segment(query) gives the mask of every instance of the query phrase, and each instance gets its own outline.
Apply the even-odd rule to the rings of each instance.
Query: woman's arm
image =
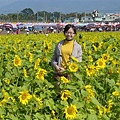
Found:
[[[56,47],[53,54],[51,62],[51,65],[55,68],[58,63],[57,58],[57,45]]]
[[[82,47],[79,45],[77,54],[77,58],[79,62],[82,62]]]

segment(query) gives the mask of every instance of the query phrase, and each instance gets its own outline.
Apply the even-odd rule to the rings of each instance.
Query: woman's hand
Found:
[[[60,68],[57,64],[55,68],[58,72],[59,73],[61,73],[65,71],[65,69],[61,67]]]

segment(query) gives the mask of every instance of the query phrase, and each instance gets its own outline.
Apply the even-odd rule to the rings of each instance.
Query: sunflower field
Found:
[[[59,84],[59,90],[55,88],[56,81],[54,81],[53,74],[54,70],[51,66],[51,59],[56,43],[65,38],[62,33],[52,33],[47,36],[44,34],[33,34],[3,35],[0,36],[0,120],[120,120],[120,36],[119,32],[78,32],[75,38],[82,47],[83,54],[82,57],[82,62],[78,63],[75,57],[69,67],[66,71],[70,74],[72,80],[69,80],[63,76],[58,79]]]

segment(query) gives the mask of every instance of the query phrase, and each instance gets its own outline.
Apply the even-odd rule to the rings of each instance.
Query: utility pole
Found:
[[[19,11],[17,11],[17,24],[19,21]]]
[[[44,23],[46,21],[45,12],[44,10]]]
[[[46,23],[47,21],[47,14],[46,16]]]
[[[37,23],[38,21],[38,10],[37,12]]]
[[[60,12],[59,21],[60,23],[61,21],[61,14]]]
[[[86,10],[85,12],[85,23],[86,21]]]
[[[77,17],[77,12],[76,14],[76,19]]]

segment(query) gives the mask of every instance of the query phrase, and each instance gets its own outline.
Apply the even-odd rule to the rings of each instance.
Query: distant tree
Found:
[[[60,17],[60,12],[54,12],[53,14],[53,18],[54,22],[58,22]]]
[[[24,9],[19,13],[22,15],[26,15],[31,16],[29,15],[34,15],[34,13],[32,9],[30,8],[26,8]]]
[[[11,13],[7,15],[8,17],[8,19],[10,22],[14,22],[12,21],[16,22],[17,20],[17,15],[18,14],[14,13],[15,14]]]
[[[34,13],[32,9],[30,8],[26,8],[22,10],[19,14],[21,20],[34,20],[35,16],[34,18]]]
[[[8,21],[13,22],[17,22],[15,21],[19,22],[17,21],[22,22],[37,22],[35,21],[40,22],[61,22],[59,21],[64,22],[65,18],[73,17],[77,17],[78,19],[82,19],[80,18],[86,15],[87,16],[92,16],[93,14],[91,13],[79,13],[75,12],[67,14],[65,14],[58,12],[52,12],[42,11],[38,11],[38,12],[34,14],[33,10],[30,8],[26,8],[24,9],[23,10],[19,12],[17,10],[17,13],[10,13],[6,15],[2,14],[0,14],[0,20],[6,22],[10,22]],[[96,15],[98,14],[96,13],[94,14]]]

